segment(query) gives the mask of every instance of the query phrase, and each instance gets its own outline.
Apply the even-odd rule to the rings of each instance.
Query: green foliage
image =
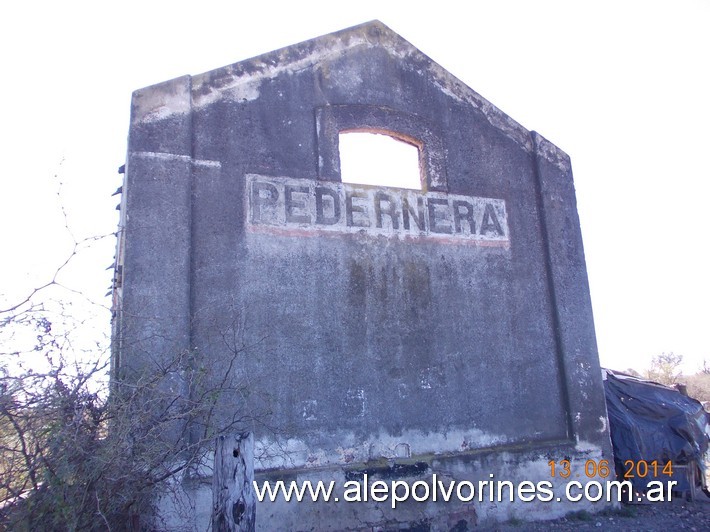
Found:
[[[13,363],[14,351],[0,368],[0,530],[132,530],[145,525],[157,492],[163,497],[171,488],[171,480],[204,462],[216,436],[235,429],[242,421],[237,417],[217,428],[213,423],[215,406],[224,393],[237,394],[226,375],[234,362],[227,363],[223,377],[216,380],[214,373],[196,365],[192,353],[178,353],[169,360],[164,360],[127,380],[111,382],[111,395],[106,393],[108,356],[102,352],[89,363],[70,362],[67,345],[54,335],[51,323],[39,313],[35,316],[19,315],[18,320],[4,320],[3,327],[20,326],[34,330],[35,345],[31,349],[44,357],[46,371],[40,371]],[[234,349],[235,359],[241,351]]]

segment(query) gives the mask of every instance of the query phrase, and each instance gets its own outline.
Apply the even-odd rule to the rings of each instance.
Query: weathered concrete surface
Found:
[[[221,419],[244,415],[256,437],[256,470],[271,478],[342,478],[350,468],[365,470],[369,464],[406,462],[425,464],[419,475],[446,474],[457,480],[507,476],[511,480],[552,480],[547,462],[566,458],[582,469],[586,460],[611,459],[606,416],[570,162],[566,154],[536,133],[522,127],[379,22],[371,22],[203,74],[176,79],[134,92],[124,198],[123,290],[119,295],[119,375],[136,371],[149,358],[167,357],[176,349],[193,349],[200,364],[217,375],[229,368],[227,383],[237,389],[220,404]],[[524,511],[552,516],[581,507],[562,503],[446,506],[409,504],[410,512],[365,504],[261,504],[256,512],[258,528],[390,526],[389,522],[424,522],[434,529],[445,528],[451,512],[464,512],[466,523],[507,518]],[[419,146],[423,179],[421,192],[341,184],[337,134],[346,130],[383,131]],[[196,503],[195,515],[206,515],[202,504]]]

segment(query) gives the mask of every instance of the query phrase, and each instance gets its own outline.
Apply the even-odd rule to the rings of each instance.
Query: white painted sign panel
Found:
[[[423,192],[406,189],[376,187],[335,182],[288,178],[276,178],[250,174],[247,177],[247,228],[252,231],[306,235],[322,233],[362,233],[400,237],[442,240],[507,247],[509,239],[506,205],[504,200],[433,192]]]

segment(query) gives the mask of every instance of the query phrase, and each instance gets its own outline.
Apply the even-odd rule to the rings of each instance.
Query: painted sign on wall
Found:
[[[284,232],[308,235],[323,232],[355,233],[364,232],[369,234],[456,241],[506,247],[510,244],[505,200],[431,192],[424,192],[402,189],[352,185],[345,183],[287,178],[273,178],[250,174],[247,178],[247,226],[251,231]]]

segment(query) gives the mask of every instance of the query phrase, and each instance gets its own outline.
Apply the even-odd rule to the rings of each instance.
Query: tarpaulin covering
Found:
[[[670,480],[661,470],[670,460],[673,466],[695,464],[704,472],[703,456],[708,449],[709,422],[710,418],[698,401],[682,394],[676,390],[660,384],[611,371],[605,370],[604,386],[610,425],[610,431],[617,474],[632,482],[636,490],[644,490],[650,480]],[[687,489],[682,478],[674,474],[672,479],[679,481],[678,489]]]

